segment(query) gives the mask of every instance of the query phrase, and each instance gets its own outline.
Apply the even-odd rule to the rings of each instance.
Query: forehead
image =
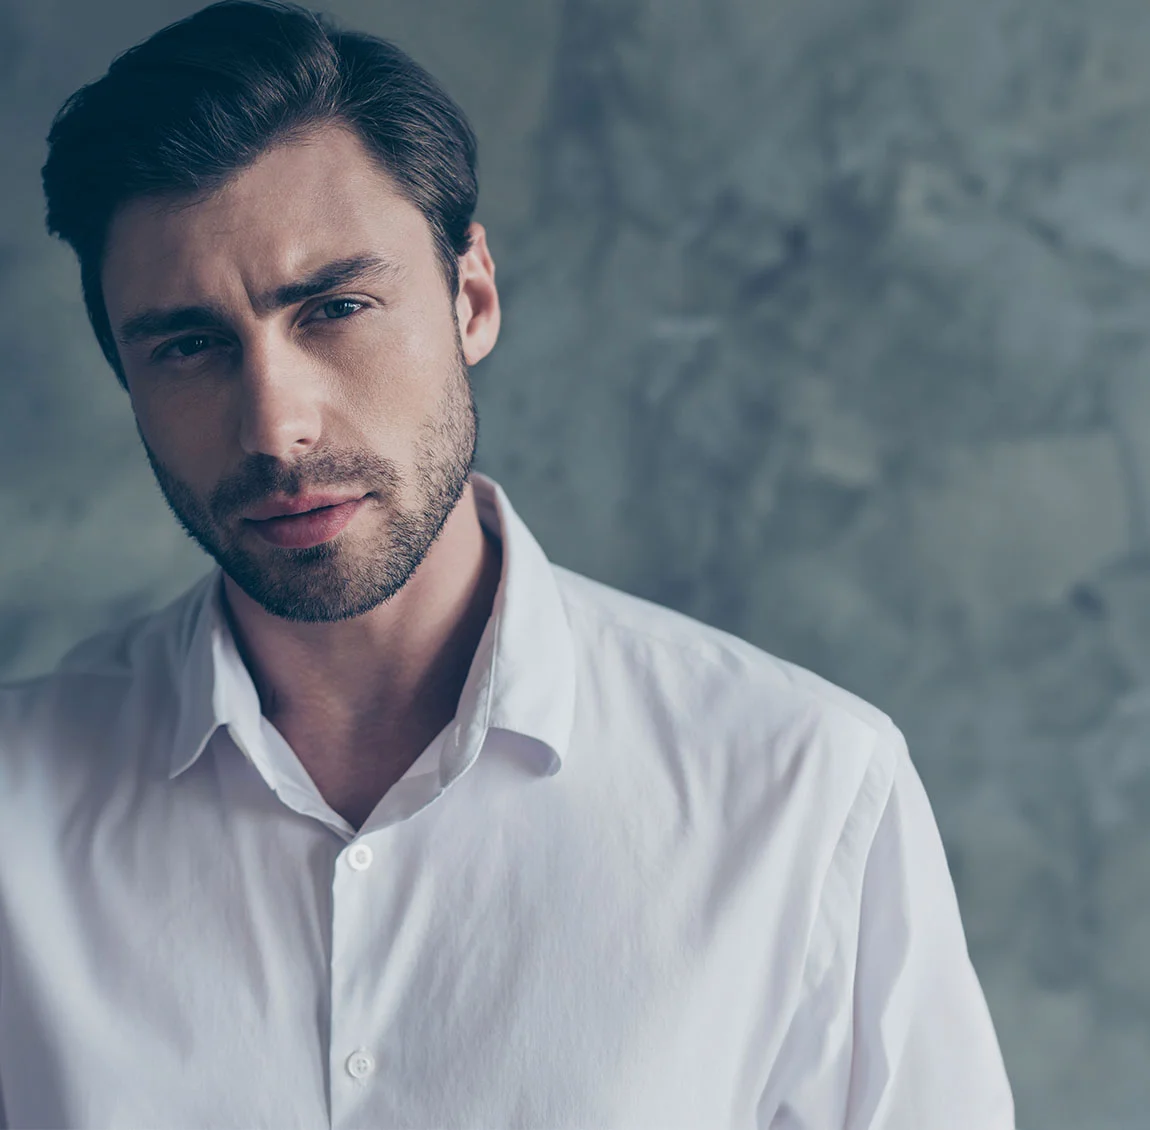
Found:
[[[402,196],[391,177],[374,162],[357,137],[347,129],[333,127],[269,150],[218,189],[199,198],[147,197],[129,201],[116,213],[109,228],[101,277],[110,315],[145,297],[150,303],[219,299],[218,290],[238,287],[258,293],[299,275],[315,264],[368,253],[380,254],[408,267],[435,253],[429,227],[419,210]]]

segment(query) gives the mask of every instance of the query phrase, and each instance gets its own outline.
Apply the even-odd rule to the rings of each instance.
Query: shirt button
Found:
[[[365,1050],[360,1049],[352,1053],[347,1060],[346,1067],[349,1074],[356,1079],[364,1079],[371,1075],[375,1068],[375,1061],[371,1054]]]
[[[360,843],[352,847],[348,854],[348,863],[355,871],[364,871],[371,866],[373,859],[373,851],[369,845]]]

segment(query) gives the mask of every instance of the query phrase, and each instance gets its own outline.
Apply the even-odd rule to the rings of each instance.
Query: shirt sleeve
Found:
[[[1013,1099],[985,998],[969,958],[957,902],[941,839],[926,794],[900,733],[892,726],[885,745],[894,762],[891,787],[865,854],[854,912],[856,930],[842,929],[847,939],[821,978],[807,1017],[796,1017],[797,1054],[783,1100],[766,1114],[766,1130],[1015,1130]]]
[[[0,1130],[9,1130],[9,1123],[6,1112],[3,1090],[3,1081],[0,1077]]]

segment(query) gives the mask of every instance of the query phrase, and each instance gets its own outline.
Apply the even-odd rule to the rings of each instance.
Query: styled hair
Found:
[[[469,248],[468,230],[477,200],[476,138],[462,111],[433,78],[396,45],[373,36],[340,30],[324,16],[275,0],[223,0],[169,26],[114,59],[106,75],[74,92],[56,115],[48,136],[49,153],[42,171],[49,232],[70,244],[79,261],[84,302],[98,343],[123,385],[125,381],[100,282],[108,228],[117,209],[132,199],[155,194],[197,195],[215,190],[273,146],[302,137],[318,127],[343,125],[354,131],[378,165],[427,220],[450,294],[459,290],[458,258]]]

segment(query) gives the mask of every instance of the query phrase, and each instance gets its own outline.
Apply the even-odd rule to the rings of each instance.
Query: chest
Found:
[[[643,834],[607,794],[590,797],[512,772],[490,759],[415,817],[344,844],[314,822],[296,817],[256,783],[224,805],[207,776],[182,778],[178,800],[136,812],[130,835],[102,830],[63,866],[43,870],[35,884],[0,875],[7,933],[0,955],[0,1073],[9,1120],[18,1125],[198,1127],[637,1127],[755,1126],[755,1106],[793,1013],[802,960],[776,925],[784,919],[803,932],[784,891],[735,866],[701,867],[678,831],[661,837]]]

